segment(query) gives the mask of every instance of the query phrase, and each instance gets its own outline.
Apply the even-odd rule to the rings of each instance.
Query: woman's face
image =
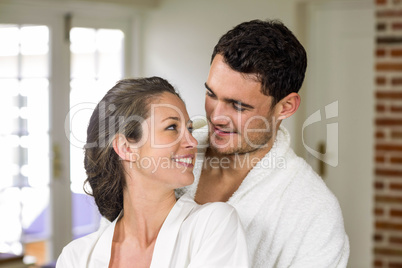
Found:
[[[169,188],[176,189],[188,185],[194,182],[193,170],[195,159],[197,142],[191,134],[192,124],[190,120],[184,104],[178,97],[170,93],[165,92],[150,105],[150,117],[142,123],[142,129],[143,133],[141,141],[136,144],[138,148],[136,151],[137,155],[136,160],[133,164],[136,174],[152,182],[161,183]]]

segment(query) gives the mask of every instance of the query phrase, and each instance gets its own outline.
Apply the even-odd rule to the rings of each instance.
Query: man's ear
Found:
[[[135,162],[137,159],[138,154],[135,149],[134,147],[130,146],[130,143],[124,135],[120,134],[116,134],[112,144],[113,144],[113,148],[115,152],[119,155],[121,159],[127,161],[131,162]]]
[[[300,105],[301,99],[299,94],[295,93],[291,93],[284,98],[276,105],[278,110],[277,109],[278,120],[282,120],[289,117],[295,113],[299,107]]]

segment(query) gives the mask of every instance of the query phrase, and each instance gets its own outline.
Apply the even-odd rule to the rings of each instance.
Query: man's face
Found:
[[[257,81],[255,75],[247,75],[233,70],[223,61],[223,57],[219,54],[214,57],[206,84],[206,96],[205,107],[209,128],[210,148],[220,154],[229,155],[237,153],[242,154],[248,153],[268,148],[273,136],[276,131],[275,108],[271,109],[272,97],[262,94],[261,89],[261,83]]]

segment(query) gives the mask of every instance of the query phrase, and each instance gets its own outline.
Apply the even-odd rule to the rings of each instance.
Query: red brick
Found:
[[[375,260],[374,263],[374,267],[377,268],[382,268],[383,266],[383,262],[380,260]]]
[[[397,86],[402,85],[402,78],[395,78],[391,80],[391,84],[394,86]]]
[[[384,196],[376,196],[375,198],[375,202],[380,203],[392,203],[401,204],[402,202],[402,197],[398,197]]]
[[[376,125],[379,126],[402,126],[402,119],[398,119],[382,118],[378,118],[380,119],[376,119]]]
[[[402,217],[402,210],[391,209],[390,214],[391,216],[396,217]]]
[[[397,262],[399,263],[395,262],[391,262],[388,264],[388,268],[402,268],[402,262]]]
[[[394,183],[390,183],[389,188],[392,190],[402,191],[402,184]]]
[[[396,164],[402,164],[402,157],[391,157],[390,162]]]
[[[379,156],[375,157],[375,162],[378,163],[384,163],[385,161],[385,157],[383,156]]]
[[[397,237],[393,236],[389,238],[389,242],[392,243],[398,244],[402,244],[402,237]]]
[[[376,98],[379,99],[402,99],[402,92],[399,92],[388,91],[384,92],[377,92],[376,94]]]
[[[384,112],[385,110],[385,105],[377,105],[376,107],[376,111],[379,112]]]
[[[376,4],[379,5],[385,5],[387,2],[387,0],[376,0]]]
[[[386,55],[386,50],[384,49],[377,49],[376,52],[376,56],[378,57],[382,57]]]
[[[384,210],[381,208],[375,208],[374,210],[374,214],[377,216],[381,216],[384,215]]]
[[[388,222],[384,222],[380,221],[375,223],[375,226],[377,230],[389,230],[398,231],[402,231],[402,224]],[[402,249],[401,252],[402,254]]]
[[[394,139],[398,139],[402,138],[402,132],[398,131],[394,131],[391,133],[391,137]]]
[[[402,23],[401,22],[397,22],[392,24],[392,29],[395,30],[402,30]],[[378,29],[378,26],[377,27]]]
[[[402,126],[402,119],[396,119],[382,118],[378,118],[380,119],[376,119],[376,125],[379,126]]]
[[[382,11],[378,11],[377,10],[376,15],[378,18],[391,17],[401,17],[402,15],[402,10],[384,10]]]
[[[392,35],[377,37],[376,39],[376,43],[379,44],[391,45],[392,44],[401,44],[402,42],[402,37],[401,37],[397,35],[392,34]]]
[[[385,136],[384,132],[378,131],[377,131],[375,135],[375,137],[381,139],[379,138],[384,138]]]
[[[402,57],[402,49],[395,49],[391,50],[391,56],[396,57]]]
[[[383,189],[384,187],[384,183],[380,182],[375,182],[374,185],[375,189]]]
[[[376,66],[376,70],[379,71],[402,71],[402,63],[377,63]]]
[[[386,23],[377,23],[377,31],[385,31],[387,27]]]
[[[378,151],[393,151],[402,152],[402,145],[388,144],[377,144],[375,148],[377,152]]]
[[[374,253],[379,255],[394,256],[402,256],[402,250],[398,249],[388,248],[380,248],[376,247],[374,250]]]
[[[402,106],[391,106],[391,112],[397,112],[395,113],[402,112]]]
[[[379,85],[385,85],[386,83],[386,78],[384,77],[377,77],[376,80],[376,84]]]
[[[376,175],[384,176],[401,177],[402,177],[402,170],[385,169],[376,169],[375,172]],[[401,199],[402,201],[402,198]]]
[[[373,238],[375,240],[373,241],[379,242],[383,240],[383,236],[380,234],[375,234]]]

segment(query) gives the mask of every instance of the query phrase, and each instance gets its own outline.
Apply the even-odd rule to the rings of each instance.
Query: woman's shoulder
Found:
[[[187,218],[203,218],[206,220],[217,220],[226,218],[230,217],[239,218],[235,208],[231,205],[227,203],[223,202],[211,202],[203,204],[199,204],[195,202],[193,198],[187,193],[180,198],[180,202],[187,202],[192,204],[193,208]]]
[[[248,254],[244,232],[236,210],[233,206],[223,202],[212,202],[201,205],[197,204],[193,201],[195,205],[191,212],[184,221],[181,226],[179,244],[181,249],[187,249],[189,258],[189,263],[197,267],[247,267]]]
[[[221,219],[234,215],[235,218],[237,215],[237,213],[234,207],[231,205],[227,203],[223,202],[212,202],[201,205],[199,205],[195,212],[203,216],[205,216],[209,215],[217,219]]]
[[[212,203],[201,204],[196,204],[194,208],[188,216],[185,221],[185,225],[187,225],[191,228],[194,228],[200,230],[208,231],[208,230],[213,232],[219,229],[231,228],[234,229],[241,228],[240,220],[237,212],[235,208],[229,204],[222,202],[210,202]]]
[[[65,257],[69,259],[81,258],[86,255],[90,252],[91,252],[97,241],[100,235],[99,231],[92,233],[83,237],[76,239],[72,241],[64,247],[62,253],[59,257]]]

